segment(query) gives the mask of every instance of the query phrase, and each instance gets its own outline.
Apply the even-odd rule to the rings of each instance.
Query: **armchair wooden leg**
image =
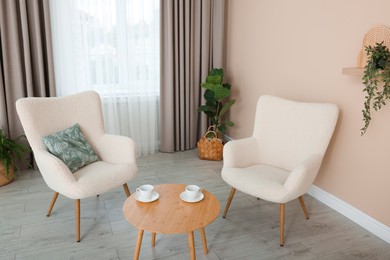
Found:
[[[303,196],[300,196],[299,198],[300,204],[304,212],[306,219],[309,219],[309,217],[304,201]]]
[[[156,234],[154,231],[152,234],[152,239],[151,243],[152,247],[155,247],[155,244]]]
[[[76,241],[79,242],[80,242],[80,199],[76,199],[75,202],[76,221]]]
[[[283,246],[284,244],[284,226],[285,210],[285,205],[286,204],[282,203],[280,205],[280,246]]]
[[[223,218],[225,218],[227,214],[229,208],[235,193],[236,189],[234,188],[232,188],[227,202],[225,208]]]
[[[131,194],[127,184],[126,182],[124,185],[123,183],[123,187],[126,194],[127,198],[130,197]]]
[[[47,215],[47,217],[49,217],[53,208],[54,205],[59,194],[58,192],[54,192],[54,194],[52,198],[51,203],[48,210]]]

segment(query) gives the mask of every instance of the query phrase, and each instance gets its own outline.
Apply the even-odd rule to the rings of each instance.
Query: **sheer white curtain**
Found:
[[[102,99],[104,117],[107,132],[131,137],[136,141],[138,155],[153,154],[158,148],[158,138],[160,73],[159,68],[160,51],[159,46],[160,39],[159,30],[160,23],[159,0],[51,0],[50,5],[57,95],[61,96],[92,89],[97,91]]]

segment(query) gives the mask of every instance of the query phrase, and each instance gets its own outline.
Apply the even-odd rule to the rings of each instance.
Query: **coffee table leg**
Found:
[[[142,241],[144,230],[140,229],[138,231],[138,236],[137,240],[136,247],[134,255],[134,260],[138,260],[140,252],[140,248],[141,248]]]
[[[191,260],[195,260],[196,258],[195,250],[194,235],[193,231],[192,231],[188,233],[188,240],[190,252],[190,258]]]
[[[201,230],[200,231],[202,238],[202,242],[203,246],[204,254],[208,254],[208,250],[207,245],[206,236],[204,227],[203,227],[199,229]]]
[[[152,235],[152,247],[155,247],[155,245],[156,233],[153,232]]]

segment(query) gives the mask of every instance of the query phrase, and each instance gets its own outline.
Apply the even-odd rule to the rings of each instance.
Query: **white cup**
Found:
[[[201,195],[202,188],[196,185],[188,185],[185,187],[185,191],[186,195],[189,199],[194,199]]]
[[[154,187],[152,185],[146,184],[144,185],[143,185],[136,189],[136,192],[142,197],[140,198],[149,199],[152,197]]]

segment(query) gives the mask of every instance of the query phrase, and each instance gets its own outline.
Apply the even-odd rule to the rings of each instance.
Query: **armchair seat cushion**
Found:
[[[288,191],[283,186],[288,177],[290,172],[274,167],[262,164],[259,164],[243,168],[228,168],[224,167],[222,170],[222,178],[231,186],[245,193],[268,201],[279,203],[284,203],[290,200]]]
[[[99,161],[88,165],[80,169],[73,174],[77,181],[73,185],[73,190],[68,192],[62,192],[62,194],[72,199],[80,199],[98,195],[102,194],[126,183],[134,177],[136,173],[136,164],[126,163],[118,163],[116,164],[103,161]]]

